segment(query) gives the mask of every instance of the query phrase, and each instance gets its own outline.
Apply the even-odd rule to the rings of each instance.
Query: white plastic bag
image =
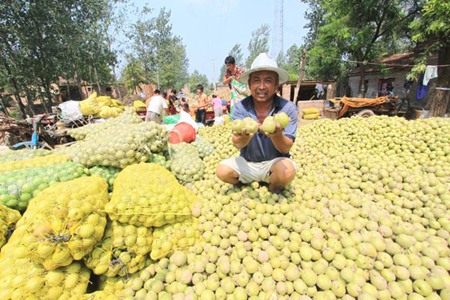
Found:
[[[82,118],[83,116],[78,101],[69,100],[71,101],[67,101],[60,104],[59,107],[62,111],[62,118],[65,119],[72,121],[78,120]]]
[[[430,111],[428,110],[422,109],[422,113],[419,118],[419,119],[423,119],[428,118]]]
[[[225,121],[223,117],[216,117],[214,120],[214,125],[224,125],[225,123]]]

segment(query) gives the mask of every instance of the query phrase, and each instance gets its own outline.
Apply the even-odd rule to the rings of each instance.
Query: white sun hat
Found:
[[[255,72],[262,71],[272,71],[277,73],[279,77],[279,85],[286,83],[289,79],[289,73],[283,69],[279,68],[275,60],[269,57],[267,53],[260,53],[253,62],[251,66],[251,69],[246,71],[240,75],[239,80],[242,84],[243,83],[247,84],[250,74]]]

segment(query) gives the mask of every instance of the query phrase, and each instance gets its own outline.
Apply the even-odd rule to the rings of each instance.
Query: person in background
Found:
[[[153,96],[146,101],[147,111],[146,118],[146,122],[154,121],[158,124],[162,124],[162,115],[164,111],[168,114],[169,114],[168,107],[166,101],[161,95],[161,94],[160,90],[155,90],[154,92],[154,96]]]
[[[196,121],[202,123],[204,126],[206,123],[206,108],[209,106],[208,99],[207,95],[203,94],[204,89],[203,85],[199,84],[197,87],[198,97],[198,106],[196,116]]]
[[[224,85],[228,85],[230,89],[233,89],[232,83],[232,79],[234,79],[239,82],[239,77],[244,71],[244,69],[240,67],[235,65],[235,61],[234,57],[230,56],[229,56],[225,58],[225,62],[227,69],[224,75],[223,82]]]
[[[211,99],[210,105],[213,107],[215,118],[222,117],[223,117],[223,112],[222,99],[221,99],[214,94],[212,96],[212,101]]]
[[[169,107],[169,111],[171,114],[172,115],[176,114],[176,108],[178,104],[177,101],[176,92],[177,91],[173,89],[170,91],[169,100],[170,104]]]
[[[182,122],[183,122],[187,123],[193,127],[196,131],[197,133],[198,128],[198,124],[194,121],[190,113],[189,103],[182,103],[179,107],[180,109],[179,113],[180,117],[179,123]]]

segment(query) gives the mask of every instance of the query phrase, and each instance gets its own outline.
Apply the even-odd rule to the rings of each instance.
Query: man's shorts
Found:
[[[284,159],[288,160],[293,164],[296,171],[296,173],[298,169],[296,163],[290,159],[285,157],[278,157],[274,159],[269,161],[257,162],[250,162],[246,161],[243,157],[235,157],[224,160],[220,163],[229,167],[236,171],[239,175],[239,181],[246,184],[256,181],[257,182],[263,182],[270,183],[269,176],[270,178],[270,170],[273,164],[280,160]]]
[[[161,124],[162,122],[160,114],[154,113],[156,112],[147,111],[146,117],[145,121],[148,122],[153,121],[157,123],[157,124]]]

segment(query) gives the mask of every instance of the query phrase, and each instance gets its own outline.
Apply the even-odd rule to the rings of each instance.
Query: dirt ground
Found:
[[[303,119],[300,117],[299,116],[298,123],[298,127],[301,127],[309,124],[315,121],[318,121],[316,120],[307,120]]]

